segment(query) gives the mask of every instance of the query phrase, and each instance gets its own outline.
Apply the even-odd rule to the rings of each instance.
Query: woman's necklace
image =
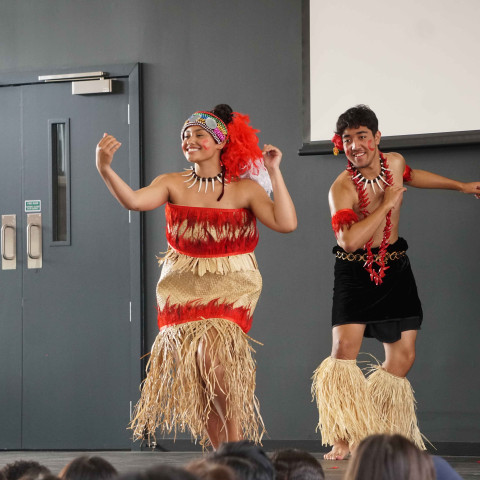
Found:
[[[388,186],[393,186],[393,176],[388,168],[387,158],[380,152],[381,173],[374,180],[366,179],[349,161],[347,169],[356,188],[359,199],[359,209],[365,218],[369,215],[367,208],[369,203],[367,192],[367,188],[368,184],[372,185],[373,192],[375,193],[373,182],[377,183],[381,190],[384,190],[378,180],[382,181]],[[367,252],[367,260],[364,265],[365,270],[369,272],[371,281],[374,281],[376,285],[382,285],[385,272],[388,268],[385,264],[385,258],[392,226],[391,219],[391,209],[386,216],[386,223],[384,228],[382,241],[379,248],[378,254],[374,257],[371,247],[373,243],[373,237],[364,245]],[[377,264],[378,270],[374,270],[374,264]]]
[[[186,187],[191,189],[198,181],[198,193],[202,188],[203,183],[205,183],[205,193],[207,193],[208,187],[211,183],[212,190],[214,193],[215,185],[215,181],[218,181],[219,183],[223,183],[223,177],[222,172],[213,177],[202,177],[196,174],[194,166],[184,169],[187,172],[181,176],[188,177],[184,182],[185,183],[191,182],[192,183]]]

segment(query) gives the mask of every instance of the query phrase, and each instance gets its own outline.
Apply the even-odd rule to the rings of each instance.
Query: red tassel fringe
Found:
[[[165,214],[167,222],[167,230],[166,234],[169,245],[177,251],[187,255],[202,258],[235,255],[253,252],[258,243],[259,235],[256,226],[256,218],[249,209],[221,209],[184,206],[167,203],[165,210]],[[215,232],[216,238],[214,239],[209,230]],[[192,236],[195,229],[201,233]]]
[[[342,209],[337,211],[332,218],[332,227],[334,232],[337,237],[339,232],[345,226],[349,227],[354,223],[358,221],[358,217],[356,213],[351,209]]]
[[[194,300],[182,305],[171,305],[167,299],[165,307],[161,309],[157,307],[158,311],[158,325],[159,329],[167,326],[183,324],[189,322],[212,318],[221,318],[232,321],[238,325],[246,333],[250,330],[253,318],[249,308],[241,307],[234,307],[232,303],[224,303],[217,299],[211,301],[206,304],[200,304],[200,300]]]

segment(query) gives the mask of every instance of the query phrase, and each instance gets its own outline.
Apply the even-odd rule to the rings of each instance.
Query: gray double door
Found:
[[[129,448],[131,435],[126,429],[134,396],[133,384],[138,384],[140,372],[139,266],[140,219],[119,206],[107,190],[95,168],[95,145],[106,130],[120,138],[123,144],[114,161],[117,172],[128,181],[138,182],[139,156],[137,152],[139,132],[133,132],[129,120],[129,106],[132,98],[131,79],[127,76],[113,80],[113,93],[93,95],[72,95],[71,83],[28,84],[0,87],[0,214],[2,218],[2,266],[0,276],[0,449],[112,449]]]

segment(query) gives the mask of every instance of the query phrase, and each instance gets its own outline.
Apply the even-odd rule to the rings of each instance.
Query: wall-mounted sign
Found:
[[[25,200],[25,212],[31,213],[34,212],[41,212],[41,200]]]

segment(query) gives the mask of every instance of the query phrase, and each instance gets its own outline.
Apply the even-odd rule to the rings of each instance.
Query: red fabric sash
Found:
[[[167,301],[165,307],[158,310],[158,326],[160,330],[163,327],[212,318],[222,318],[232,321],[240,326],[246,334],[250,329],[252,322],[252,316],[249,308],[241,307],[234,307],[232,303],[222,303],[219,299],[215,299],[206,304],[201,304],[199,300],[194,300],[182,305],[172,305]]]

